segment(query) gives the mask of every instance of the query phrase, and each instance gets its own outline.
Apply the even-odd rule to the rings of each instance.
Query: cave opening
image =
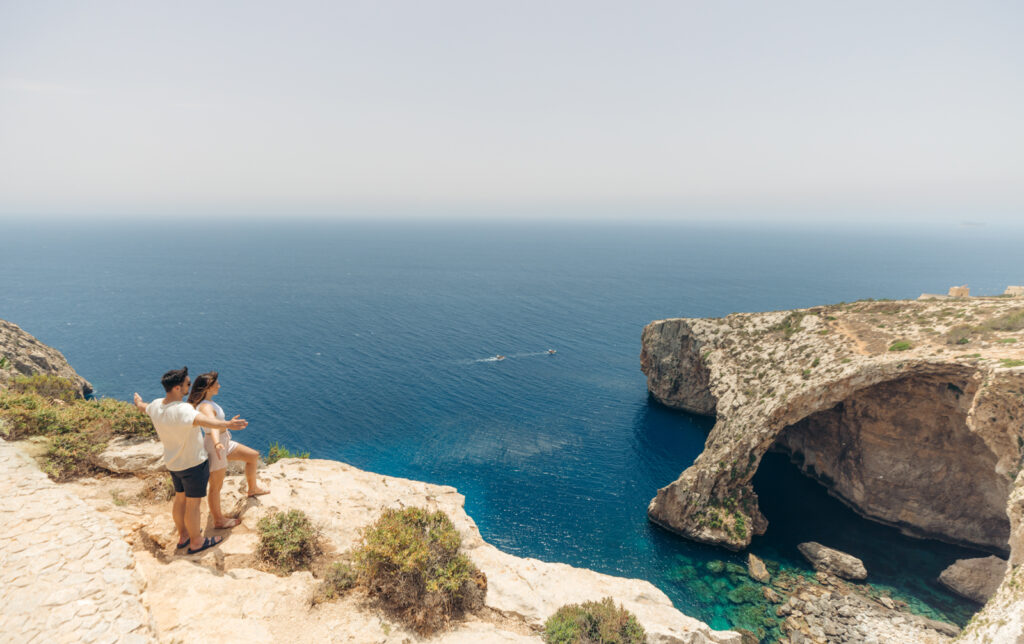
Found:
[[[784,558],[799,559],[795,544],[814,540],[862,558],[869,572],[869,583],[900,589],[961,624],[978,607],[949,593],[936,582],[940,571],[958,559],[996,554],[1006,557],[1010,523],[1005,511],[1011,483],[996,472],[996,455],[968,426],[968,414],[977,386],[968,371],[951,371],[911,375],[875,384],[853,392],[829,408],[816,410],[783,429],[769,453],[765,454],[753,479],[760,506],[769,523],[767,533],[752,544]]]

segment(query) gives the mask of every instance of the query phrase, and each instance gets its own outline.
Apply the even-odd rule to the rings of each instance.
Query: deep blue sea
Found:
[[[212,369],[221,373],[223,408],[251,420],[237,440],[263,450],[272,442],[381,473],[456,486],[486,539],[509,553],[650,580],[666,592],[679,608],[720,628],[740,623],[737,610],[703,574],[707,560],[743,561],[727,552],[691,543],[652,526],[645,517],[648,501],[697,457],[713,421],[666,409],[649,400],[639,362],[641,329],[653,319],[804,307],[867,298],[912,298],[966,282],[974,293],[1000,294],[1007,284],[1024,283],[1021,229],[970,226],[853,228],[567,223],[215,223],[176,224],[7,222],[0,234],[0,315],[61,350],[100,395],[128,400],[135,390],[148,400],[162,395],[158,377],[166,370],[187,364],[193,375]],[[901,537],[895,531],[862,521],[777,455],[769,455],[755,481],[771,525],[752,550],[782,565],[806,571],[794,549],[797,542],[815,538],[863,557],[874,583],[931,615],[962,622],[976,608],[945,593],[933,582],[939,571],[958,557],[975,555],[963,549]]]

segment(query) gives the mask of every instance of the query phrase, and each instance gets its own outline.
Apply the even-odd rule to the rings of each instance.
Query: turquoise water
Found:
[[[650,580],[668,593],[679,608],[724,628],[748,607],[688,582],[685,567],[738,558],[676,537],[648,524],[645,507],[658,489],[675,479],[701,451],[711,421],[659,407],[649,400],[639,365],[641,327],[653,319],[801,307],[864,298],[907,298],[968,282],[975,292],[995,293],[1024,279],[1018,231],[963,228],[941,231],[595,225],[335,224],[185,224],[171,228],[117,223],[6,226],[0,242],[0,315],[60,349],[101,395],[127,399],[138,389],[146,399],[159,396],[159,374],[186,363],[194,373],[216,368],[222,375],[221,405],[252,422],[237,438],[263,450],[272,441],[369,470],[456,486],[486,539],[508,552]],[[795,554],[795,542],[814,537],[863,557],[873,577],[927,612],[960,622],[976,608],[934,587],[933,578],[965,550],[909,539],[860,520],[783,462],[763,468],[756,481],[771,528],[753,550],[782,566],[807,570]]]

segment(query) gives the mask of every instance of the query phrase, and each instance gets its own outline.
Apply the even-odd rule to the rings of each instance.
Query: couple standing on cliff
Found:
[[[220,509],[220,491],[224,481],[228,459],[244,461],[248,486],[248,496],[267,494],[267,490],[259,488],[256,477],[259,452],[231,440],[230,430],[243,430],[249,423],[237,415],[228,421],[222,409],[210,399],[221,390],[217,372],[204,373],[197,377],[190,394],[191,381],[186,367],[164,373],[161,381],[167,395],[146,404],[138,393],[134,394],[134,405],[150,417],[164,448],[164,457],[175,491],[172,515],[179,536],[177,549],[188,547],[187,554],[195,554],[220,543],[222,536],[203,538],[200,526],[200,506],[209,486],[209,509],[214,521],[214,527],[220,529],[234,527],[241,522],[236,518],[225,519]]]

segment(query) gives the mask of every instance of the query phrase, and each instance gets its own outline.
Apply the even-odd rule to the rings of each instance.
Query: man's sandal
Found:
[[[190,539],[186,537],[186,538],[183,542],[179,542],[176,546],[176,550],[179,550],[186,547],[190,545]]]
[[[196,554],[204,550],[219,544],[224,539],[221,537],[207,537],[200,548],[194,550],[190,548],[186,551],[186,554],[191,555]]]
[[[229,529],[241,525],[241,520],[237,518],[228,518],[223,525],[218,525],[214,524],[214,528],[219,530],[222,529]]]

